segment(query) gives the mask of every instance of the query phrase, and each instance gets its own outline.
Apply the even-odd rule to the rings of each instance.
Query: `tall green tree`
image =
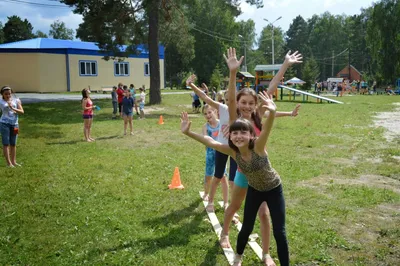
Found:
[[[315,59],[320,65],[321,76],[324,80],[333,75],[337,75],[335,74],[348,63],[348,59],[347,54],[343,53],[338,56],[338,54],[349,48],[349,41],[345,27],[345,22],[346,16],[339,15],[335,16],[327,12],[326,12],[316,19],[314,18],[312,31],[310,31],[309,44],[312,53]]]
[[[305,58],[309,57],[313,54],[310,50],[309,44],[310,30],[307,22],[303,18],[303,17],[299,15],[294,19],[290,25],[285,37],[286,45],[286,51],[291,50],[292,52],[296,51],[300,51]],[[300,77],[302,72],[302,64],[298,64],[292,67],[295,76]]]
[[[61,21],[57,20],[50,25],[50,29],[49,33],[50,37],[54,38],[54,39],[73,40],[74,36],[74,30],[66,27],[65,23]]]
[[[35,37],[38,38],[48,38],[48,35],[45,33],[39,30],[37,30],[35,34]]]
[[[272,64],[272,27],[273,26],[269,25],[265,27],[261,32],[260,37],[258,41],[258,50],[262,52],[264,56],[264,60],[265,60],[264,64]],[[283,59],[283,56],[285,48],[284,33],[280,27],[273,27],[274,41],[274,60],[275,64],[282,63]]]
[[[34,37],[34,35],[32,32],[33,28],[30,22],[26,19],[22,20],[19,16],[14,15],[10,17],[8,17],[8,21],[6,22],[3,29],[4,37],[4,42],[7,43],[13,42],[30,39]]]
[[[315,83],[315,82],[318,78],[320,74],[319,72],[319,68],[317,63],[313,58],[309,58],[304,64],[304,68],[303,66],[302,71],[301,79],[305,81],[306,82],[303,86],[303,87],[305,90],[309,90],[311,89],[311,85]]]
[[[74,12],[83,15],[83,23],[81,23],[77,32],[78,37],[86,36],[83,39],[97,42],[102,52],[106,54],[105,59],[122,59],[133,53],[136,53],[138,44],[147,43],[149,53],[150,81],[150,104],[156,104],[161,103],[160,78],[159,49],[159,20],[160,12],[172,8],[165,1],[157,0],[129,0],[125,1],[109,0],[102,1],[92,0],[62,0],[65,4],[75,7]]]
[[[371,17],[367,27],[367,40],[373,63],[377,70],[373,75],[378,78],[387,83],[393,83],[396,78],[400,76],[400,33],[399,29],[400,25],[400,2],[396,0],[383,0],[374,4],[373,7]]]
[[[0,44],[4,43],[5,38],[4,40],[4,38],[3,25],[0,21]]]

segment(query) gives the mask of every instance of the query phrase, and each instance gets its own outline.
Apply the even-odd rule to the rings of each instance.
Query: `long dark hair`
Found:
[[[240,153],[239,149],[235,146],[231,140],[230,136],[233,131],[248,131],[254,137],[249,143],[248,147],[250,150],[254,149],[254,144],[256,137],[255,131],[251,121],[248,120],[243,118],[239,118],[232,123],[229,128],[229,137],[228,141],[229,147],[236,151],[238,153]]]
[[[236,98],[237,103],[238,103],[241,97],[247,95],[249,95],[253,97],[255,101],[256,106],[257,105],[258,99],[256,92],[253,89],[249,88],[244,88],[240,90],[237,95]],[[251,118],[257,128],[261,131],[262,129],[262,125],[261,118],[256,109],[251,115]],[[239,117],[240,116],[240,112],[238,107],[237,109],[237,113]]]
[[[3,99],[4,99],[4,96],[3,95],[5,91],[10,90],[11,92],[12,93],[13,93],[12,89],[8,86],[3,86],[0,91],[1,94]]]
[[[89,98],[88,91],[85,87],[82,91],[82,101],[85,99]]]

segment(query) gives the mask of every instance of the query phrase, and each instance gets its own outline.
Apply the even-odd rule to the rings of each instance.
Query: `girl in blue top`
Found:
[[[16,162],[16,144],[18,132],[18,114],[23,114],[24,112],[22,105],[20,100],[12,97],[12,89],[8,86],[3,86],[0,91],[2,96],[0,100],[0,106],[2,113],[0,120],[0,130],[2,138],[3,149],[3,153],[8,167],[22,166]]]
[[[204,116],[207,122],[203,127],[203,135],[208,136],[215,140],[216,140],[219,134],[220,127],[220,123],[217,118],[217,114],[216,109],[212,108],[210,105],[206,104],[203,109]],[[211,181],[214,175],[215,169],[215,155],[216,153],[214,149],[206,147],[206,160],[204,190],[204,194],[203,199],[207,201],[209,200],[208,197],[210,190]],[[228,191],[223,189],[223,198],[224,204],[228,205]]]

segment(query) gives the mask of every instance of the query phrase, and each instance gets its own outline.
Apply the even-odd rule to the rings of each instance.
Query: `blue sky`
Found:
[[[327,11],[333,14],[344,14],[351,15],[360,13],[360,9],[368,7],[372,5],[372,0],[264,0],[264,8],[257,9],[243,2],[241,6],[243,13],[237,20],[246,20],[251,18],[255,21],[257,35],[261,32],[262,28],[268,24],[262,19],[266,18],[271,22],[281,16],[283,17],[273,25],[281,27],[285,32],[289,27],[291,22],[297,15],[301,15],[305,19],[309,18],[314,14],[321,14]],[[4,24],[7,20],[7,16],[18,15],[23,19],[27,18],[31,23],[34,28],[34,32],[41,30],[47,34],[51,24],[57,19],[66,23],[67,27],[71,28],[75,30],[82,21],[82,17],[72,13],[71,9],[55,0],[0,0],[0,21]],[[24,3],[15,1],[31,2],[48,5],[56,5],[60,7],[48,7]]]

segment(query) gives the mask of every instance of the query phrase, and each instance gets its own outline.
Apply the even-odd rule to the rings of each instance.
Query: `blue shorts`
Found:
[[[83,114],[83,119],[92,119],[93,117],[93,115],[87,114]]]
[[[123,112],[124,117],[125,116],[132,117],[133,115],[133,113],[131,112],[125,113],[127,112]]]
[[[142,102],[140,102],[139,107],[140,111],[143,111],[144,109],[144,105],[146,105]]]
[[[207,152],[206,155],[205,175],[206,176],[214,176],[215,168],[215,150],[212,152]]]
[[[234,180],[234,184],[239,187],[242,188],[248,188],[248,182],[246,177],[242,172],[236,171],[235,179]]]
[[[11,145],[12,146],[16,146],[17,138],[17,134],[14,133],[14,128],[18,129],[18,126],[2,123],[0,123],[0,131],[2,138],[2,142],[3,146],[7,146]]]

